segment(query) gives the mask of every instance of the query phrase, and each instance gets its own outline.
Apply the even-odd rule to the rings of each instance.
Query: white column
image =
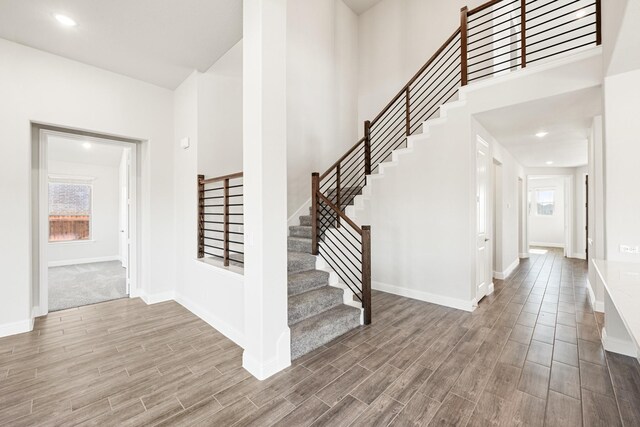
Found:
[[[256,377],[262,380],[290,365],[290,332],[287,322],[287,224],[286,99],[286,0],[244,0],[243,23],[243,142],[245,249],[244,268],[245,349],[243,357],[243,366]]]

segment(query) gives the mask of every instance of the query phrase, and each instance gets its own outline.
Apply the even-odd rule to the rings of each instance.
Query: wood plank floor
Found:
[[[640,426],[640,370],[636,360],[604,352],[600,343],[601,315],[594,314],[587,299],[585,262],[564,259],[558,251],[551,250],[525,260],[508,280],[496,282],[496,292],[482,301],[475,313],[467,313],[375,291],[373,324],[354,331],[294,362],[290,368],[261,383],[241,368],[241,349],[177,303],[171,302],[148,306],[138,299],[125,299],[54,313],[37,320],[34,332],[0,339],[0,425],[124,425],[307,426],[524,425]]]

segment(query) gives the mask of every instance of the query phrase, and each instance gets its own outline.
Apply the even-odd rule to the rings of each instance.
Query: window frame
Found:
[[[554,187],[542,187],[538,188],[535,188],[533,192],[534,194],[534,199],[535,215],[542,217],[552,217],[556,215],[556,195],[557,189]],[[552,196],[553,213],[549,214],[540,213],[539,208],[539,203],[538,194],[542,192],[551,192]]]
[[[47,194],[49,194],[50,188],[50,184],[55,183],[63,184],[82,185],[88,186],[90,188],[89,213],[89,235],[87,239],[61,240],[50,240],[50,228],[48,228],[47,235],[47,243],[55,245],[94,243],[94,231],[93,227],[94,223],[94,186],[93,181],[96,179],[92,177],[74,176],[49,175],[47,181]],[[50,227],[50,207],[47,205],[47,226]]]

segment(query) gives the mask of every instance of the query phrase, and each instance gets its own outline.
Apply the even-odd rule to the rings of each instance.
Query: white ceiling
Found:
[[[524,167],[573,167],[586,165],[588,158],[588,138],[593,117],[602,113],[601,89],[597,87],[540,100],[482,113],[475,117]],[[544,138],[538,138],[535,134],[541,131],[549,132]],[[547,161],[552,161],[553,165],[548,165]]]
[[[372,7],[383,0],[343,0],[345,4],[351,8],[357,15],[361,14]]]
[[[111,143],[106,143],[90,142],[88,148],[83,145],[86,141],[80,139],[66,138],[59,136],[48,136],[47,154],[48,160],[77,163],[92,165],[110,166],[115,167],[119,166],[124,147]]]
[[[61,0],[0,0],[0,37],[58,55],[128,76],[170,89],[176,88],[194,69],[204,72],[219,58],[242,38],[242,1],[237,0]],[[77,22],[77,27],[64,27],[55,20],[54,14],[66,14]]]

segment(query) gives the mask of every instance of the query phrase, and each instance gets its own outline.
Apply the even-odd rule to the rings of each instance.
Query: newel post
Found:
[[[311,217],[311,224],[312,246],[312,254],[317,256],[318,252],[318,203],[319,181],[319,173],[315,172],[312,175],[312,185],[311,192],[312,196]]]
[[[371,122],[367,120],[364,123],[364,132],[365,154],[364,152],[365,158],[365,175],[371,175],[371,141],[370,134]]]
[[[468,24],[468,9],[466,6],[461,9],[460,23],[461,45],[461,85],[466,87],[468,80],[468,67],[467,63],[468,39],[468,34],[467,30]]]
[[[204,258],[204,233],[205,235],[204,226],[204,213],[205,209],[204,204],[204,195],[205,191],[204,179],[204,175],[198,175],[197,179],[198,191],[198,247],[197,258]]]
[[[362,228],[362,303],[364,311],[364,324],[368,326],[371,322],[371,233],[369,225],[363,225]]]

